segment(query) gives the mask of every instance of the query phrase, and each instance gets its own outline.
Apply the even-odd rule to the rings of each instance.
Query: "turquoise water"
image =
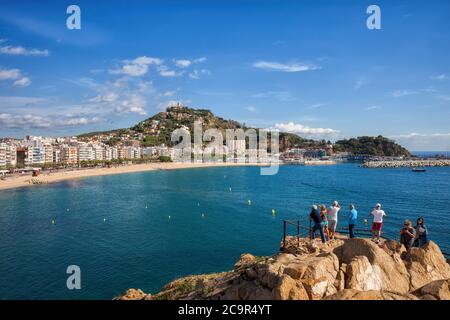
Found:
[[[108,299],[133,286],[149,292],[156,292],[167,282],[184,275],[230,270],[242,252],[250,252],[257,255],[268,255],[277,252],[282,235],[282,219],[292,219],[306,221],[311,203],[330,203],[336,199],[346,206],[350,202],[356,203],[362,221],[376,202],[382,202],[388,215],[385,224],[386,229],[396,234],[404,218],[416,219],[420,215],[424,216],[430,230],[431,238],[441,244],[450,245],[450,168],[431,168],[424,174],[413,173],[408,169],[362,169],[352,163],[333,166],[284,166],[276,176],[260,176],[258,167],[203,168],[173,171],[159,171],[89,178],[44,186],[0,191],[0,299]],[[73,264],[81,266],[81,290],[67,290],[66,285],[66,267]],[[345,227],[346,219],[341,217],[339,224]],[[272,216],[271,209],[276,208],[276,217]],[[249,198],[253,201],[251,207],[246,203]]]

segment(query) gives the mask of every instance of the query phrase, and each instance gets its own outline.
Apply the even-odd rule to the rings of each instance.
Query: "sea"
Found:
[[[138,288],[150,293],[158,292],[166,283],[183,276],[231,270],[242,253],[251,253],[258,256],[271,255],[278,251],[283,234],[283,220],[295,220],[308,227],[308,216],[312,204],[331,204],[335,199],[341,203],[342,209],[339,214],[339,227],[347,226],[348,204],[354,203],[358,211],[358,228],[367,228],[364,221],[376,203],[381,203],[387,214],[384,225],[384,230],[396,238],[405,218],[414,221],[420,216],[424,217],[431,239],[450,252],[450,168],[428,168],[426,173],[415,173],[406,168],[390,169],[365,169],[356,164],[339,164],[326,166],[281,166],[277,175],[262,176],[258,167],[219,167],[157,171],[85,178],[52,184],[0,191],[0,299],[111,299],[129,288]],[[68,266],[79,266],[81,288],[69,290],[67,286]],[[295,227],[288,227],[288,234],[295,234]]]

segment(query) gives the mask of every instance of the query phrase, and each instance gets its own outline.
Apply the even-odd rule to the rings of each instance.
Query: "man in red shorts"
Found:
[[[380,239],[382,226],[383,222],[383,217],[387,216],[383,209],[382,211],[381,209],[381,204],[376,204],[374,210],[369,214],[373,216],[372,233],[372,241],[374,241],[378,243]],[[375,234],[377,231],[377,240],[375,240]]]

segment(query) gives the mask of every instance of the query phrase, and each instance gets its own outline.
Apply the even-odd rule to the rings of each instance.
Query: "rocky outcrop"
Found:
[[[412,247],[406,255],[405,261],[406,267],[411,277],[410,281],[411,283],[411,290],[414,290],[423,286],[431,281],[445,279],[450,277],[450,267],[443,256],[439,247],[434,242],[430,241],[424,247],[420,248]]]
[[[138,289],[129,289],[121,295],[113,299],[116,300],[152,300],[152,296],[149,294],[144,293],[142,290]]]
[[[410,291],[409,275],[405,265],[402,260],[400,254],[388,248],[386,244],[380,246],[367,239],[357,238],[349,239],[341,246],[335,249],[335,252],[338,256],[340,261],[349,265],[346,270],[351,272],[349,280],[354,288],[369,287],[376,290],[383,290],[403,293]],[[364,276],[369,276],[367,284],[364,284]],[[353,260],[356,257],[365,257],[365,259],[361,258]],[[352,288],[347,283],[345,288]]]
[[[432,242],[422,248],[413,248],[408,251],[401,245],[394,241],[387,241],[377,244],[367,239],[341,239],[322,244],[319,240],[299,239],[293,237],[287,239],[285,251],[270,257],[257,257],[250,254],[242,255],[232,271],[215,274],[191,276],[175,280],[167,285],[156,295],[146,295],[143,291],[131,289],[117,298],[122,300],[133,299],[197,299],[250,300],[318,300],[322,299],[395,300],[436,299],[449,299],[449,288],[450,268],[437,245]]]
[[[431,282],[420,288],[411,293],[423,300],[450,300],[450,278],[445,280],[438,280]]]
[[[403,294],[387,291],[377,291],[373,290],[369,291],[361,291],[353,289],[346,289],[335,294],[325,298],[325,300],[418,300],[418,298],[413,295],[407,293]]]

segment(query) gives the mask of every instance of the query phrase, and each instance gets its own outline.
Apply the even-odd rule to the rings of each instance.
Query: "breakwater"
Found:
[[[362,167],[367,168],[397,168],[408,167],[412,168],[417,167],[450,167],[450,160],[441,159],[443,160],[389,160],[371,161],[367,161],[363,163]]]

